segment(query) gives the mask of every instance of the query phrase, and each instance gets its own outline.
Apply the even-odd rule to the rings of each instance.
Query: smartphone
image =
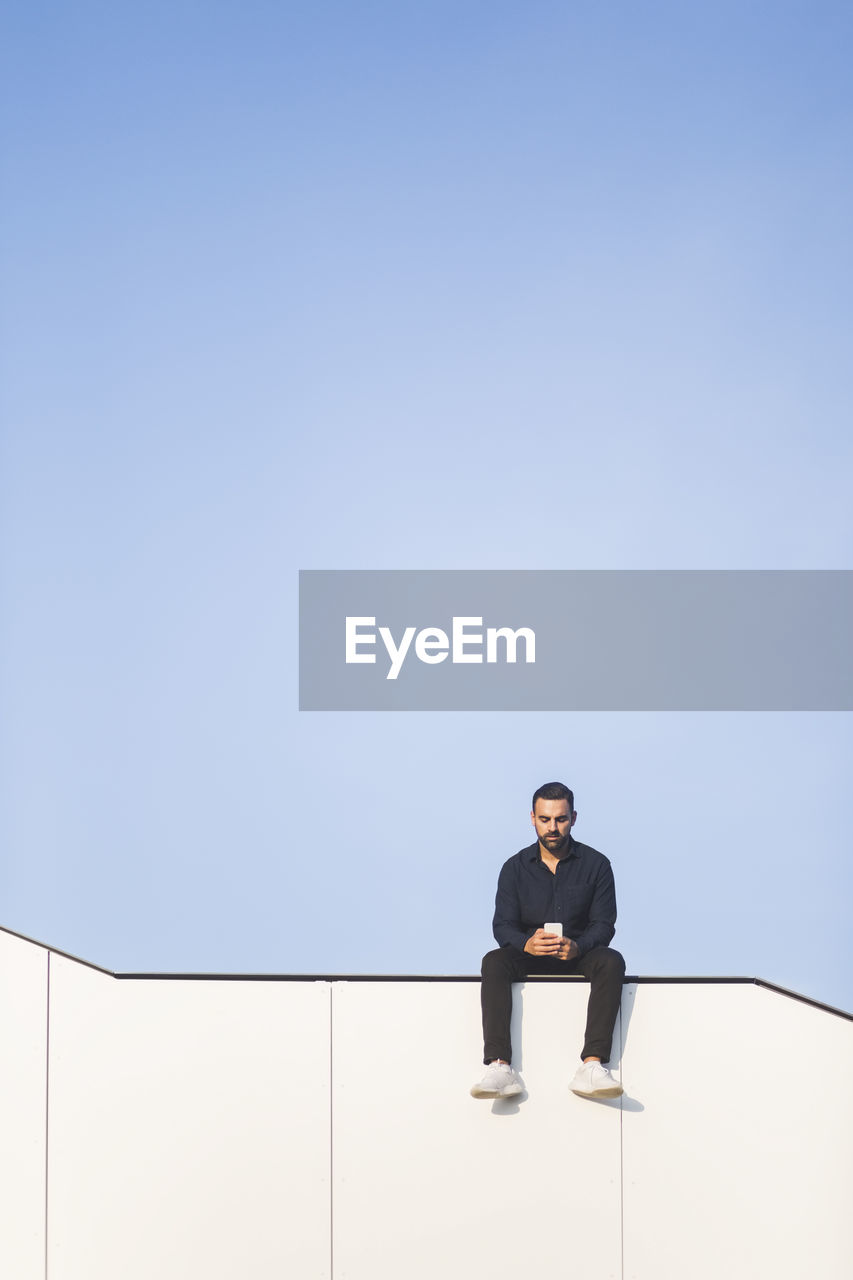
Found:
[[[545,932],[555,934],[561,937],[563,936],[563,927],[561,922],[552,922],[550,923],[546,922],[543,926]]]

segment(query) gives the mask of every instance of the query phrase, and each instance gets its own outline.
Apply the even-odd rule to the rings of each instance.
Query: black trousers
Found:
[[[511,1063],[512,1055],[510,1025],[512,1006],[512,984],[534,974],[583,974],[591,983],[584,1046],[580,1057],[599,1057],[603,1063],[609,1061],[614,1027],[620,1005],[625,966],[622,954],[608,947],[595,947],[579,959],[564,961],[551,957],[536,957],[510,946],[491,951],[483,957],[481,994],[485,1064],[500,1058]]]

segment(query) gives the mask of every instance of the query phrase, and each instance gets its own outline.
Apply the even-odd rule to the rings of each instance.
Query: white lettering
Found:
[[[354,617],[346,616],[346,663],[376,663],[376,653],[367,654],[358,652],[358,645],[374,645],[376,640],[375,633],[360,635],[358,630],[359,626],[375,625],[376,617]]]
[[[405,629],[399,648],[396,646],[389,628],[385,627],[379,627],[379,634],[383,641],[391,659],[391,666],[385,679],[396,680],[416,630],[413,625]]]
[[[433,628],[426,628],[418,632],[415,642],[415,654],[423,662],[430,664],[436,664],[445,660],[448,654],[449,644],[447,633],[441,629]]]
[[[517,660],[517,642],[519,637],[523,638],[525,643],[525,662],[530,663],[535,663],[535,634],[532,629],[525,627],[514,630],[508,627],[496,628],[489,627],[486,632],[486,663],[494,663],[498,661],[497,652],[497,641],[499,637],[506,641],[505,662],[514,664]]]
[[[414,640],[414,652],[419,661],[432,665],[445,661],[450,652],[452,663],[483,663],[483,632],[472,628],[482,628],[483,617],[453,616],[452,621],[452,644],[446,631],[435,627],[426,627],[417,632],[414,626],[405,627],[399,646],[388,627],[378,627],[378,633],[391,660],[385,679],[397,680]],[[498,640],[503,641],[503,661],[514,665],[518,660],[518,641],[524,640],[524,662],[535,663],[535,632],[530,628],[488,627],[485,634],[487,663],[498,663]],[[361,652],[366,647],[376,645],[375,617],[371,616],[347,616],[345,622],[345,659],[347,664],[376,664],[375,652]],[[480,652],[470,651],[479,646]]]
[[[482,653],[465,653],[465,644],[478,644],[482,646],[482,632],[474,634],[466,633],[465,629],[467,625],[482,625],[483,617],[453,617],[452,622],[453,648],[452,663],[483,663]]]

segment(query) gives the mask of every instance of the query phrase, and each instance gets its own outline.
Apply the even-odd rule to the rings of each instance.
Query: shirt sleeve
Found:
[[[523,951],[526,942],[535,930],[528,928],[522,923],[517,881],[513,860],[509,860],[502,868],[499,876],[493,921],[493,934],[500,946],[512,946]]]
[[[614,876],[608,859],[602,856],[602,861],[596,877],[593,895],[589,909],[588,923],[575,940],[580,957],[596,947],[608,945],[614,936],[617,913]]]

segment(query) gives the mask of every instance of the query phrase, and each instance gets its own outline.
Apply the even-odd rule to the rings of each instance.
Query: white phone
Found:
[[[543,927],[545,932],[555,934],[561,937],[563,936],[563,927],[561,922],[546,922]]]

